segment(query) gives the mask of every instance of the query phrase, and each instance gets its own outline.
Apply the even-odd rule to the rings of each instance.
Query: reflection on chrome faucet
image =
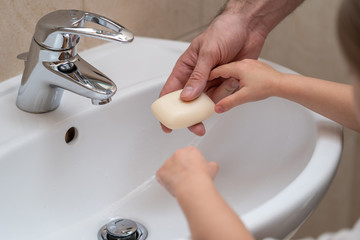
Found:
[[[25,68],[19,90],[16,104],[22,110],[33,113],[42,113],[55,110],[60,104],[61,99],[64,89],[91,99],[93,104],[101,105],[110,102],[117,89],[115,84],[106,76],[94,67],[81,58],[77,53],[77,45],[80,40],[80,35],[121,42],[125,43],[133,40],[133,34],[122,26],[102,16],[92,13],[75,10],[59,10],[48,14],[41,18],[37,24],[30,48],[29,53],[18,56],[25,61]],[[85,22],[90,22],[98,24],[110,30],[108,31],[100,30],[83,27]]]

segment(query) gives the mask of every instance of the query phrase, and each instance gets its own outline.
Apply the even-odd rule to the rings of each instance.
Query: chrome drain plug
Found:
[[[147,237],[148,233],[145,227],[141,224],[128,219],[115,219],[105,225],[99,230],[98,235],[98,239],[101,240],[145,240]]]

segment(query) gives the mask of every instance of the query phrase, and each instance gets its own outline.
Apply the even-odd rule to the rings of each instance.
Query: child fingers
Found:
[[[208,170],[210,175],[213,180],[217,174],[219,170],[219,165],[215,162],[209,162],[208,165]]]
[[[239,87],[239,82],[238,80],[233,78],[228,78],[230,79],[226,79],[222,84],[215,88],[211,94],[211,96],[212,100],[216,103],[220,101],[222,99],[234,93]]]
[[[225,78],[239,78],[239,71],[236,67],[237,62],[232,62],[234,63],[225,64],[217,67],[210,72],[209,80],[213,80],[220,77]]]
[[[237,106],[248,102],[248,98],[246,89],[245,88],[241,88],[240,90],[224,98],[218,102],[215,106],[215,111],[218,113],[222,113],[227,111]]]

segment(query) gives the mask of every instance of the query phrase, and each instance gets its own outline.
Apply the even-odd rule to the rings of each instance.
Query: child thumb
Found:
[[[215,178],[219,170],[219,165],[215,162],[209,162],[208,165],[208,169],[209,173],[213,180]]]

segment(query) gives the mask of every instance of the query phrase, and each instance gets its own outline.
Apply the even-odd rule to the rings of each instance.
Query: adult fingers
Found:
[[[172,131],[172,129],[167,128],[167,127],[160,122],[161,127],[164,132],[167,133],[173,132]]]
[[[233,78],[229,78],[224,81],[219,85],[215,87],[214,87],[207,92],[211,98],[215,103],[219,102],[220,100],[234,93],[239,87],[239,82],[238,80]]]
[[[168,93],[181,89],[183,89],[185,85],[190,77],[197,63],[198,55],[199,41],[195,39],[185,51],[179,58],[176,63],[162,90],[161,89],[160,97]]]
[[[199,136],[201,136],[205,135],[206,132],[204,124],[201,122],[189,127],[188,129],[195,134]]]
[[[200,95],[204,90],[211,70],[214,66],[214,56],[210,55],[210,53],[204,53],[203,55],[201,52],[198,58],[194,69],[191,74],[181,94],[181,96],[182,100],[186,101],[190,101],[195,99],[200,96]]]
[[[201,136],[205,135],[206,131],[204,124],[201,122],[199,123],[198,123],[192,126],[188,127],[189,130],[195,134],[199,136]],[[161,123],[160,123],[162,130],[166,133],[171,133],[172,131],[172,129],[170,129],[165,126]]]

